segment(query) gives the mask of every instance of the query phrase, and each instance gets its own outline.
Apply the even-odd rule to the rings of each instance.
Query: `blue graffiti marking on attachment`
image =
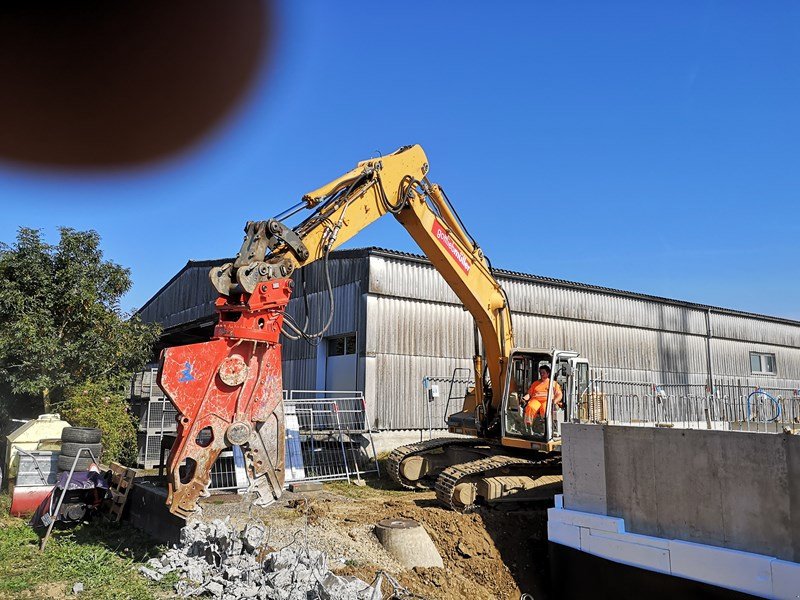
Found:
[[[181,371],[181,377],[179,378],[179,382],[187,382],[194,381],[195,379],[191,372],[192,370],[192,364],[188,361],[185,362],[185,367],[183,371]]]

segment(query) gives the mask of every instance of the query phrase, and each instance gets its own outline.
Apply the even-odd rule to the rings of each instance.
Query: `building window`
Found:
[[[356,334],[350,334],[345,336],[339,336],[328,339],[328,356],[338,356],[354,354],[356,353]]]
[[[750,358],[751,372],[754,374],[762,374],[773,375],[777,374],[775,354],[769,353],[750,352]]]

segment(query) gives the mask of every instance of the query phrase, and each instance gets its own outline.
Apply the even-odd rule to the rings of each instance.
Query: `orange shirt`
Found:
[[[550,379],[541,379],[533,382],[529,388],[528,393],[531,400],[539,400],[542,404],[546,402]],[[562,398],[563,394],[559,384],[555,382],[553,383],[554,395],[554,401],[559,402]]]
[[[538,380],[532,383],[528,391],[530,398],[524,409],[524,421],[526,425],[531,425],[537,416],[542,418],[546,417],[547,395],[550,382],[550,378],[542,380]],[[559,383],[553,382],[554,396],[554,402],[557,403],[562,399],[562,393]]]

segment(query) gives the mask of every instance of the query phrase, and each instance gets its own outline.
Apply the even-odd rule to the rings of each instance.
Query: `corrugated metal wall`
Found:
[[[766,344],[793,347],[800,347],[800,327],[787,324],[774,322],[735,315],[712,313],[712,325],[714,336],[727,339],[752,341]]]
[[[800,325],[766,317],[742,315],[681,302],[672,302],[500,271],[498,277],[510,298],[517,346],[574,349],[589,359],[596,372],[605,379],[668,384],[706,384],[708,377],[708,323],[713,334],[710,345],[714,379],[738,380],[745,386],[800,388]],[[378,250],[356,250],[333,253],[330,263],[336,309],[326,337],[357,333],[358,385],[364,392],[373,423],[382,428],[427,428],[422,387],[423,376],[448,377],[455,368],[470,367],[474,344],[472,319],[435,269],[418,257]],[[213,315],[214,294],[207,277],[212,261],[190,264],[139,312],[144,320],[159,320],[167,329]],[[322,260],[294,275],[295,291],[287,312],[301,325],[306,319],[304,289],[308,299],[309,331],[317,331],[328,317],[329,304]],[[302,341],[284,342],[284,387],[291,389],[315,389],[324,379],[325,345],[319,348]],[[778,377],[750,374],[749,352],[767,352],[776,354]]]
[[[214,305],[217,295],[209,280],[210,262],[194,263],[190,262],[182,271],[146,304],[138,313],[143,322],[159,322],[165,330],[203,319],[211,318],[214,314]]]
[[[708,318],[714,337],[711,342],[714,378],[740,378],[743,384],[755,386],[800,387],[800,327],[760,318],[717,313],[701,307],[621,295],[608,291],[534,280],[507,273],[497,276],[507,292],[512,309],[517,346],[575,349],[590,360],[597,373],[606,379],[651,383],[705,385],[708,380]],[[426,428],[421,380],[426,376],[449,376],[455,367],[470,367],[473,348],[472,320],[436,270],[414,257],[370,256],[367,313],[367,356],[375,358],[366,392],[374,404],[379,425],[388,428]],[[776,353],[778,377],[750,376],[749,353],[753,351]]]
[[[713,339],[711,343],[715,376],[741,380],[742,385],[753,387],[757,386],[793,389],[800,389],[800,347],[791,348],[782,346],[774,346],[762,343],[717,339]],[[749,352],[775,353],[777,377],[750,374]]]
[[[333,286],[335,308],[331,325],[325,333],[325,338],[346,334],[355,333],[357,341],[357,352],[359,356],[357,379],[361,390],[364,386],[365,326],[365,302],[362,289],[367,279],[368,264],[366,255],[349,258],[331,258],[329,265],[331,282]],[[330,313],[330,302],[322,260],[305,267],[305,272],[296,272],[293,278],[295,283],[294,293],[286,312],[301,326],[305,323],[306,315],[309,317],[307,331],[313,333],[321,330],[327,321]],[[322,348],[304,341],[283,339],[283,377],[284,389],[309,390],[322,388],[320,376],[324,377],[324,371],[320,371],[320,362],[325,360],[325,339],[321,340]]]

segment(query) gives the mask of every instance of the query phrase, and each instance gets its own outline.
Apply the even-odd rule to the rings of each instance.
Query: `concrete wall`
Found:
[[[800,562],[800,436],[741,432],[566,424],[563,428],[564,441],[564,508],[623,518],[629,532],[700,543],[767,555],[790,561]]]

